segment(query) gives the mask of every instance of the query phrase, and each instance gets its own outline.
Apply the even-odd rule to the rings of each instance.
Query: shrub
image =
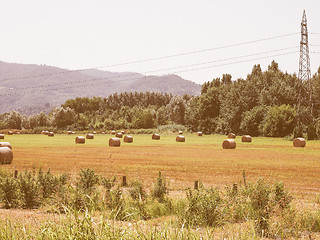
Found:
[[[33,208],[38,207],[40,203],[39,199],[40,193],[40,184],[39,186],[36,176],[34,168],[33,171],[29,171],[25,170],[25,172],[20,174],[19,175],[18,181],[19,187],[21,194],[23,206],[27,208]]]
[[[19,194],[19,190],[18,183],[17,179],[9,176],[2,178],[0,183],[1,195],[1,199],[7,209],[10,208],[16,207],[18,204]]]
[[[147,196],[146,191],[145,191],[141,182],[142,181],[136,180],[131,183],[131,187],[129,191],[129,193],[132,199],[135,200],[145,200],[146,196]]]
[[[164,202],[165,200],[165,198],[168,192],[168,188],[167,187],[165,178],[161,176],[161,172],[159,172],[159,175],[155,183],[152,191],[151,194],[152,197],[159,200],[160,202]]]
[[[82,169],[80,172],[80,177],[78,180],[77,187],[78,189],[83,191],[83,193],[88,194],[92,193],[95,189],[95,184],[96,186],[99,182],[99,177],[93,172],[95,171],[88,168],[86,169]]]

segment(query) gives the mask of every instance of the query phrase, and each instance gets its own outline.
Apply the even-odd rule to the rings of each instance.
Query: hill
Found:
[[[0,113],[16,110],[22,113],[31,114],[43,111],[50,111],[52,107],[57,106],[63,103],[68,99],[79,97],[106,97],[111,94],[116,92],[149,91],[171,93],[181,95],[186,94],[199,95],[201,90],[201,85],[184,79],[176,75],[156,76],[145,76],[138,73],[128,72],[111,72],[94,69],[75,71],[44,65],[26,64],[8,63],[0,61],[0,94],[1,98],[0,105]]]

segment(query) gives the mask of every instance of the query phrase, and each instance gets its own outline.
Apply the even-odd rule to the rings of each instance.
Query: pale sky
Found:
[[[133,0],[120,0],[116,1],[100,0],[85,1],[81,0],[11,0],[2,2],[0,9],[1,34],[0,61],[31,64],[42,64],[69,69],[78,69],[105,66],[196,51],[230,45],[293,33],[298,33],[290,36],[250,44],[186,55],[154,61],[103,68],[101,70],[120,72],[130,71],[142,73],[146,75],[176,73],[186,79],[199,83],[211,80],[227,72],[235,79],[240,77],[245,78],[255,64],[260,64],[264,71],[273,59],[278,62],[281,70],[291,73],[298,73],[299,59],[300,24],[304,8],[307,15],[309,33],[319,33],[309,35],[310,52],[319,52],[310,54],[312,75],[320,65],[320,0],[276,0],[261,1],[253,0],[232,0],[228,1],[202,0],[195,1],[187,0]],[[262,57],[268,58],[244,62],[249,59]],[[166,71],[152,71],[168,68],[177,68]],[[210,68],[194,71],[188,70],[204,67]],[[186,65],[197,65],[194,67],[178,68]],[[226,62],[217,60],[235,58]],[[267,56],[291,53],[280,56],[269,57]],[[252,55],[251,57],[237,58],[244,55]],[[228,63],[242,61],[236,65]],[[208,64],[198,65],[205,62],[212,62]],[[230,65],[217,66],[226,63]],[[269,52],[260,55],[255,54]]]

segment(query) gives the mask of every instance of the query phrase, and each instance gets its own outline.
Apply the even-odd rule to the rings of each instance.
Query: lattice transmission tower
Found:
[[[297,114],[298,120],[297,124],[301,127],[302,125],[307,126],[311,126],[314,120],[313,115],[313,110],[312,87],[311,79],[310,62],[309,49],[308,40],[308,34],[306,14],[304,9],[301,24],[301,35],[300,48],[299,71],[298,75],[299,87],[299,92],[298,101]]]

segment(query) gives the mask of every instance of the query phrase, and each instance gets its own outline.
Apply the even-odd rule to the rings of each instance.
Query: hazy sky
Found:
[[[78,69],[103,66],[202,50],[267,38],[292,33],[296,34],[281,38],[244,45],[153,61],[103,68],[102,70],[122,72],[127,71],[139,72],[147,75],[175,73],[187,79],[200,83],[219,77],[224,73],[230,73],[235,80],[240,77],[245,78],[255,64],[260,64],[264,71],[273,59],[278,62],[281,70],[293,73],[298,71],[299,57],[300,26],[303,10],[306,10],[309,33],[320,33],[320,0],[270,0],[266,1],[234,0],[217,1],[213,0],[164,0],[158,1],[148,0],[120,0],[116,1],[102,0],[83,1],[79,0],[31,0],[25,1],[11,0],[2,2],[0,10],[1,34],[0,61],[19,63],[43,64],[70,69]],[[320,34],[309,34],[310,49],[310,53],[312,74],[320,67]],[[204,67],[210,68],[194,71],[189,70]],[[186,65],[197,65],[193,67],[178,68]],[[245,55],[253,55],[245,58],[237,58]],[[160,69],[177,68],[166,71]],[[287,55],[267,57],[281,54]],[[243,63],[230,64],[239,61]],[[218,61],[232,58],[232,60]],[[264,59],[255,58],[269,57]],[[250,59],[257,59],[246,62]],[[273,50],[285,49],[280,51]],[[228,64],[223,66],[216,65]],[[211,62],[207,64],[200,63]]]

